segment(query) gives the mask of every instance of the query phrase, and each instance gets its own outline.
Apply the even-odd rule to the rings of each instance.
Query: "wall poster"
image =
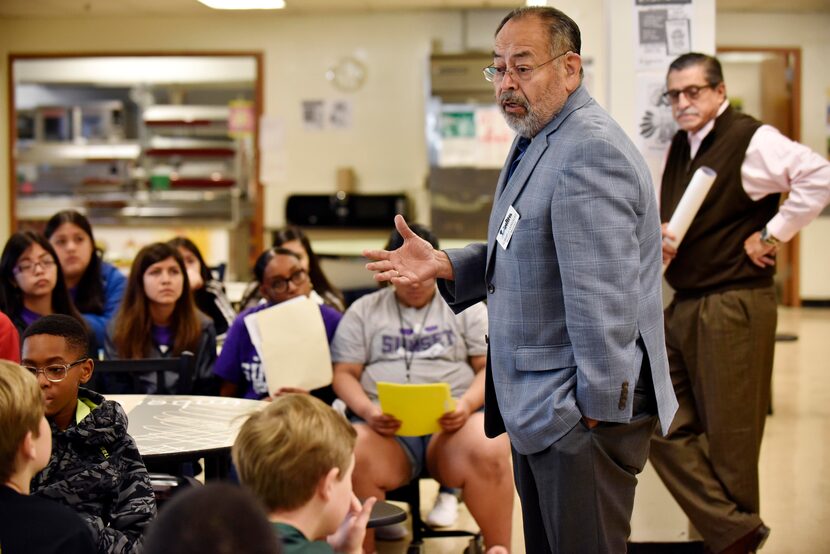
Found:
[[[670,105],[667,99],[662,96],[665,90],[665,74],[656,72],[638,73],[637,115],[639,113],[637,135],[635,143],[640,151],[644,156],[654,178],[662,174],[666,153],[677,129],[677,125],[673,118]]]
[[[677,128],[671,113],[671,107],[662,94],[665,90],[665,77],[670,63],[677,57],[692,50],[693,0],[634,0],[635,52],[635,64],[637,88],[637,115],[638,131],[635,142],[648,163],[656,184],[661,177],[666,153]]]
[[[692,49],[691,38],[691,24],[693,13],[692,0],[636,0],[635,16],[636,42],[635,46],[637,70],[664,70],[666,59],[675,57]]]

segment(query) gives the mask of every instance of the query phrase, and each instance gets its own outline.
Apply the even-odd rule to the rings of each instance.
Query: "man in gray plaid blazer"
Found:
[[[474,244],[458,250],[436,251],[410,231],[399,215],[395,224],[407,242],[395,252],[367,251],[378,279],[405,282],[437,276],[442,294],[456,312],[486,298],[489,312],[489,351],[484,424],[489,437],[507,431],[513,448],[515,479],[522,503],[527,552],[591,553],[626,552],[637,475],[645,464],[651,434],[658,420],[666,433],[677,406],[668,374],[661,303],[661,233],[654,189],[644,161],[624,132],[581,86],[580,31],[572,20],[554,8],[519,8],[508,15],[497,30],[493,65],[485,69],[505,118],[518,135],[499,180],[485,244]]]

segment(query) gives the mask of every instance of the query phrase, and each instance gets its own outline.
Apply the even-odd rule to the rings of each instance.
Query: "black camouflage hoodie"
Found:
[[[127,416],[120,405],[95,392],[80,387],[78,400],[92,410],[79,422],[70,426],[62,433],[52,422],[53,448],[49,463],[32,481],[32,494],[58,501],[77,511],[92,528],[97,540],[99,553],[129,554],[139,550],[142,533],[157,512],[148,474],[133,440],[127,433]]]

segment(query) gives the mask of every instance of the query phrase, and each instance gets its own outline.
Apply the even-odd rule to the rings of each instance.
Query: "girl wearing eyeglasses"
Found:
[[[127,279],[113,266],[103,261],[101,251],[96,247],[91,225],[85,216],[74,210],[63,210],[52,216],[46,224],[44,234],[57,253],[57,259],[63,272],[70,295],[75,305],[95,334],[98,344],[104,346],[107,325],[115,314],[123,296]]]
[[[109,325],[105,353],[107,359],[136,359],[170,357],[177,357],[187,350],[195,356],[194,382],[191,388],[194,394],[213,394],[217,393],[212,371],[216,356],[216,335],[213,322],[197,310],[189,290],[189,283],[185,264],[177,249],[165,243],[153,243],[141,249],[132,264],[123,301],[117,314]],[[156,374],[148,374],[139,378],[142,390],[122,390],[127,382],[110,379],[109,389],[113,391],[153,394],[157,391]],[[174,390],[177,384],[178,373],[167,372],[165,376],[167,389]]]
[[[83,322],[83,318],[73,304],[67,289],[63,273],[57,262],[57,255],[48,241],[40,235],[31,231],[22,231],[14,234],[9,238],[0,257],[0,310],[10,318],[20,334],[33,322],[45,315],[58,314],[70,315]],[[92,347],[91,351],[96,352],[98,348]]]
[[[313,250],[309,239],[300,227],[288,226],[273,232],[273,246],[278,247],[283,247],[296,253],[300,259],[301,264],[309,276],[312,288],[309,297],[320,305],[324,303],[343,313],[345,309],[345,302],[342,292],[329,281],[322,269],[319,259]]]
[[[253,344],[244,320],[249,315],[298,296],[309,296],[311,292],[311,282],[297,254],[285,248],[277,247],[265,251],[256,260],[254,272],[259,294],[264,298],[265,302],[243,310],[233,322],[215,366],[215,373],[221,380],[220,393],[224,396],[238,396],[255,399],[267,397],[269,392],[264,371],[258,354]],[[319,306],[329,342],[333,339],[335,331],[343,314],[323,303]],[[308,392],[329,404],[335,399],[331,386],[310,391],[291,389],[282,389],[278,392]]]

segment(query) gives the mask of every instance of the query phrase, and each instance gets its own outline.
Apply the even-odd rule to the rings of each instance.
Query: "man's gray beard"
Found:
[[[532,138],[542,130],[546,126],[548,122],[543,122],[537,113],[530,108],[525,115],[520,117],[506,112],[500,103],[499,108],[508,126],[521,137]]]

